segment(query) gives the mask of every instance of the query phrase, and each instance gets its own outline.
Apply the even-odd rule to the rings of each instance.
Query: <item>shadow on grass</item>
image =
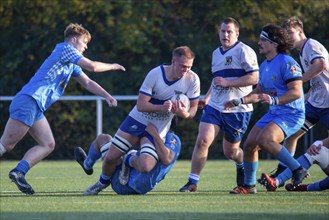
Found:
[[[282,220],[289,219],[289,220],[294,219],[302,220],[307,219],[318,219],[316,220],[328,219],[328,215],[322,214],[314,214],[310,215],[300,214],[284,214],[276,213],[278,214],[256,213],[240,213],[218,212],[212,211],[211,213],[181,212],[131,212],[130,213],[128,209],[127,212],[50,212],[34,213],[30,212],[16,213],[0,212],[0,218],[2,219],[19,220],[23,219],[30,220],[46,220],[50,219],[54,220],[58,219],[63,220],[79,220],[86,219],[90,220],[107,219],[127,219],[131,220],[136,219],[146,220],[151,219],[155,219],[159,220],[166,219],[188,220],[211,219],[239,220],[250,219],[278,219]]]

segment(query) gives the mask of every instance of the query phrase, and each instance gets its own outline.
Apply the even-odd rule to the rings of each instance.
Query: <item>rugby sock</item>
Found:
[[[15,170],[17,170],[23,173],[24,175],[29,171],[30,167],[29,163],[25,160],[21,160],[16,167]]]
[[[89,170],[92,169],[96,161],[101,158],[101,153],[97,151],[94,147],[94,144],[92,143],[89,148],[88,154],[87,157],[84,162],[84,167]]]
[[[300,165],[298,161],[293,158],[287,149],[283,146],[280,152],[275,156],[275,158],[284,164],[291,170],[293,171],[300,167]]]
[[[188,180],[190,182],[194,184],[197,184],[200,178],[200,176],[196,174],[190,173]]]
[[[329,189],[329,177],[327,177],[319,182],[313,183],[308,185],[307,190],[308,191],[320,191],[324,190]]]
[[[280,161],[279,160],[279,165],[278,163],[276,174],[275,172],[276,176],[277,176],[284,171],[287,167],[285,164]],[[292,155],[290,156],[294,156],[295,152],[295,151],[289,153]]]
[[[7,151],[5,147],[0,143],[0,157]]]
[[[124,162],[125,164],[126,165],[130,167],[133,167],[132,163],[132,159],[137,155],[133,154],[128,154],[127,157],[126,157]]]
[[[101,173],[99,181],[101,181],[99,182],[105,185],[109,185],[111,182],[111,177],[107,176],[102,173]]]
[[[245,161],[244,164],[245,175],[244,178],[244,182],[246,186],[255,186],[256,184],[256,173],[258,166],[258,161],[253,162],[249,162]]]
[[[290,169],[288,168],[287,168],[280,174],[276,177],[278,185],[282,185],[283,184],[289,179],[292,177],[292,173]],[[309,169],[311,166],[310,162],[308,160],[305,156],[306,155],[301,155],[297,160],[305,169]]]

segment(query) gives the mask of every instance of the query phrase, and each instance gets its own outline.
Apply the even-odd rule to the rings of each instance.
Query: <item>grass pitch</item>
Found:
[[[266,192],[265,188],[258,185],[258,193],[254,195],[232,195],[228,193],[235,185],[235,168],[233,162],[225,160],[215,161],[208,161],[202,173],[197,193],[182,193],[177,190],[186,183],[190,168],[190,161],[178,161],[164,180],[151,192],[146,195],[134,195],[124,196],[115,194],[109,187],[97,196],[82,196],[83,191],[97,180],[101,167],[101,162],[96,163],[94,175],[90,176],[85,175],[80,166],[74,161],[43,161],[31,170],[26,177],[36,192],[33,196],[24,195],[18,190],[15,184],[11,183],[8,177],[8,172],[17,165],[17,161],[2,161],[0,163],[0,220],[38,219],[43,220],[49,219],[74,220],[89,219],[87,220],[102,219],[181,219],[197,220],[202,219],[292,219],[300,220],[305,219],[329,220],[329,190],[320,192],[287,192],[284,188],[280,188],[275,192]],[[308,183],[321,180],[326,176],[315,164],[310,170],[311,176],[303,182]],[[264,172],[269,172],[276,167],[276,161],[266,160],[260,161],[257,176]]]

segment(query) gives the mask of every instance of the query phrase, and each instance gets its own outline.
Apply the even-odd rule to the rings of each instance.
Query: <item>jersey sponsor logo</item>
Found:
[[[170,119],[170,115],[173,113],[167,112],[142,112],[143,117],[146,119],[151,120],[166,121]]]

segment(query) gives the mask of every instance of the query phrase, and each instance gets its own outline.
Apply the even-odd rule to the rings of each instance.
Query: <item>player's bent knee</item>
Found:
[[[118,149],[122,152],[125,153],[127,153],[132,146],[126,139],[117,135],[115,135],[112,139],[112,144]]]
[[[95,142],[97,146],[102,146],[107,143],[112,139],[112,136],[108,134],[99,134],[96,139]]]
[[[52,152],[54,150],[56,145],[55,141],[53,141],[49,143],[48,142],[47,146],[50,152],[51,151]]]

